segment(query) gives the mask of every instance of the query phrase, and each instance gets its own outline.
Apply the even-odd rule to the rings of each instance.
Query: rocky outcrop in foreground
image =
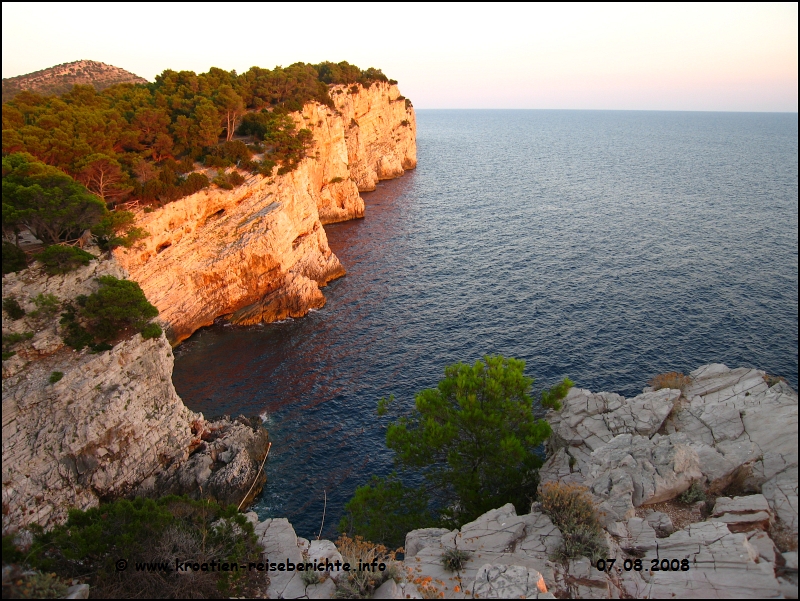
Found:
[[[13,320],[3,311],[3,335],[31,332],[32,338],[16,346],[16,354],[3,362],[2,479],[3,533],[33,523],[46,527],[65,521],[69,508],[89,509],[102,500],[135,494],[161,495],[173,492],[199,496],[201,491],[226,502],[239,503],[254,482],[253,492],[258,492],[265,479],[259,468],[266,452],[267,434],[260,424],[241,419],[210,422],[185,407],[172,385],[173,351],[164,336],[145,341],[139,333],[115,345],[111,350],[93,353],[87,349],[77,352],[63,344],[59,322],[60,309],[48,314],[31,301],[40,294],[53,294],[60,303],[97,290],[96,278],[103,275],[125,276],[114,260],[96,260],[76,271],[60,276],[46,276],[37,266],[3,277],[3,298],[14,296],[26,311],[24,318]]]
[[[415,113],[395,85],[377,82],[367,88],[335,86],[330,90],[335,107],[310,103],[293,116],[299,128],[309,128],[314,134],[313,148],[294,172],[269,178],[248,174],[244,184],[232,190],[208,189],[169,204],[152,212],[137,212],[137,224],[150,234],[135,249],[116,249],[115,256],[160,312],[169,341],[175,345],[218,317],[226,316],[234,323],[244,325],[303,316],[311,309],[324,306],[325,300],[320,288],[346,272],[331,250],[322,224],[364,217],[364,204],[358,191],[373,190],[378,180],[395,178],[416,166]]]
[[[489,512],[457,530],[427,529],[408,532],[399,582],[388,581],[375,593],[378,598],[797,598],[797,394],[783,382],[768,378],[764,372],[745,368],[731,370],[723,365],[707,365],[693,372],[685,390],[648,391],[630,400],[614,394],[571,389],[561,411],[547,415],[554,431],[549,458],[541,472],[542,480],[586,485],[602,512],[609,559],[617,560],[611,571],[602,571],[588,558],[557,560],[564,536],[535,502],[529,514],[519,515],[511,504]],[[298,539],[287,520],[269,520],[256,526],[269,556],[299,558],[312,555],[308,541]],[[338,576],[307,587],[297,573],[285,573],[272,581],[271,598],[327,598],[333,596]],[[470,554],[460,570],[451,573],[443,568],[442,555],[455,548]],[[330,541],[315,541],[309,544],[331,556],[337,552]],[[703,490],[707,500],[688,503],[685,491]],[[642,570],[633,567],[640,560]]]

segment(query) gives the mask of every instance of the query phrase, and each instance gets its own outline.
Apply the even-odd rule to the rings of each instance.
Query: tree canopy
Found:
[[[395,462],[402,475],[420,482],[414,487],[406,487],[398,476],[374,480],[358,490],[346,507],[348,514],[342,522],[342,528],[367,536],[382,537],[387,543],[398,544],[400,531],[392,526],[399,522],[420,527],[439,524],[449,527],[459,526],[492,509],[511,502],[519,509],[526,508],[534,496],[538,482],[538,469],[542,464],[541,444],[551,435],[551,428],[547,422],[534,416],[531,390],[534,380],[524,375],[525,361],[497,356],[488,356],[472,365],[460,363],[445,368],[445,375],[436,388],[423,390],[416,395],[414,409],[387,426],[386,445],[395,452]],[[567,379],[543,395],[548,406],[557,406],[572,384]],[[379,413],[384,413],[390,403],[383,401],[379,404]]]
[[[2,159],[2,214],[4,235],[12,239],[21,226],[26,227],[45,243],[56,243],[69,236],[76,237],[85,229],[99,222],[107,211],[105,204],[83,186],[57,168],[43,164],[27,153],[14,153]]]
[[[211,158],[217,167],[235,166],[268,175],[276,165],[290,171],[305,155],[312,133],[306,130],[297,131],[287,112],[301,109],[304,103],[314,101],[333,106],[328,86],[332,84],[360,84],[365,86],[388,79],[381,71],[373,68],[362,70],[345,62],[335,63],[326,62],[316,65],[299,63],[270,70],[254,67],[242,74],[213,67],[206,73],[166,70],[151,84],[119,84],[100,92],[89,86],[76,86],[62,96],[43,96],[24,91],[3,105],[3,154],[24,152],[80,181],[106,202],[115,203],[126,197],[161,203],[171,201],[192,192],[194,188],[184,186],[186,175],[194,171],[194,161]],[[253,135],[259,144],[250,148],[245,159],[229,157],[214,151],[221,139],[230,143],[238,129],[252,113],[261,114],[256,120],[258,127],[239,131],[245,135]],[[253,154],[262,154],[261,162],[252,160]],[[275,112],[275,117],[263,116]]]

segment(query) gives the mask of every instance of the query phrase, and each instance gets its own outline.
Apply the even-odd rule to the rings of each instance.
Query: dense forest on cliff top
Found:
[[[158,206],[199,190],[213,183],[225,188],[237,185],[243,180],[238,172],[225,173],[224,168],[234,165],[243,170],[270,176],[277,165],[279,174],[293,170],[308,148],[312,132],[297,129],[288,114],[311,100],[333,107],[329,86],[336,84],[369,86],[374,83],[389,81],[379,69],[361,69],[347,62],[314,64],[299,63],[270,70],[254,67],[242,74],[212,67],[207,73],[165,70],[152,84],[118,84],[99,92],[91,86],[76,86],[62,96],[43,96],[25,90],[3,105],[3,156],[21,151],[72,176],[109,205],[135,199]],[[220,170],[212,182],[195,168],[197,162]],[[249,136],[250,145],[234,138],[235,133]]]

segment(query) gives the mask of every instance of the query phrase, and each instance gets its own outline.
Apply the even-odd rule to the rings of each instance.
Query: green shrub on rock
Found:
[[[12,295],[2,300],[2,306],[8,315],[13,321],[19,319],[25,315],[25,312],[19,304],[19,302]]]
[[[101,341],[110,341],[122,336],[127,330],[142,331],[150,320],[158,315],[158,309],[148,302],[138,283],[130,280],[121,280],[111,276],[103,276],[99,278],[100,290],[86,297],[79,312],[80,316],[87,322],[89,332]]]
[[[162,333],[162,328],[156,323],[150,323],[144,327],[141,332],[142,336],[145,340],[160,337]]]
[[[95,257],[87,252],[75,247],[58,245],[54,245],[47,248],[36,256],[36,259],[41,262],[46,272],[51,275],[63,274],[89,264]]]
[[[223,570],[218,562],[215,569],[209,569],[213,561],[237,564],[260,560],[261,552],[252,524],[233,506],[224,507],[206,500],[196,501],[183,497],[170,496],[157,500],[138,498],[132,501],[120,500],[85,511],[71,510],[66,524],[35,535],[28,557],[33,567],[56,574],[62,578],[77,578],[90,584],[94,597],[181,598],[258,597],[263,595],[257,588],[264,575],[254,570]],[[175,572],[176,558],[180,561],[197,562],[201,568]],[[124,561],[125,569],[119,570],[120,561]],[[168,569],[155,569],[158,563]],[[137,565],[151,568],[137,569]]]

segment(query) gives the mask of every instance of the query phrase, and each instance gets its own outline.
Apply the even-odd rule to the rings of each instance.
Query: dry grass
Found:
[[[767,384],[770,388],[776,384],[780,382],[787,382],[785,378],[781,376],[775,376],[767,374],[764,374],[762,377]]]
[[[336,542],[336,546],[343,558],[343,562],[349,563],[351,568],[346,577],[339,580],[335,594],[336,598],[369,598],[380,585],[391,578],[399,577],[399,572],[395,560],[397,551],[391,551],[383,545],[373,543],[358,536],[352,539],[346,535],[342,535]],[[373,560],[386,564],[386,569],[382,571],[371,571],[371,569],[358,569],[359,565],[371,564]]]
[[[636,516],[643,519],[647,517],[647,511],[652,510],[663,513],[669,516],[676,531],[684,528],[690,524],[704,520],[703,514],[697,512],[694,507],[679,502],[675,499],[664,502],[636,507]]]
[[[659,374],[650,379],[648,383],[654,390],[667,389],[677,389],[684,393],[685,390],[691,382],[691,378],[679,372],[669,372],[667,373]]]
[[[543,512],[547,514],[562,533],[563,539],[562,558],[575,558],[583,556],[589,557],[594,561],[596,557],[604,557],[607,552],[603,531],[599,521],[597,511],[586,487],[574,484],[563,484],[559,482],[548,482],[540,487],[539,498]]]

